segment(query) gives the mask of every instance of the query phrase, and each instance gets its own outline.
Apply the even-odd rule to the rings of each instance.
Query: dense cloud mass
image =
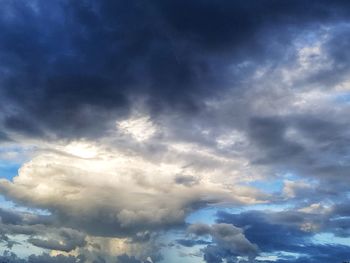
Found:
[[[350,54],[349,25],[350,5],[349,1],[209,0],[84,0],[80,1],[64,0],[2,0],[0,6],[0,206],[0,262],[170,263],[175,262],[194,263],[273,262],[324,263],[349,261],[350,235],[349,177],[350,145]]]
[[[190,114],[200,110],[206,97],[219,95],[229,87],[242,89],[240,83],[256,68],[282,56],[292,37],[309,30],[341,21],[347,14],[348,3],[344,1],[317,1],[309,3],[302,1],[234,1],[230,3],[223,1],[150,1],[61,1],[48,4],[41,1],[4,1],[0,25],[2,33],[0,51],[2,62],[1,96],[4,102],[2,124],[8,133],[19,132],[29,136],[79,136],[92,135],[108,129],[110,120],[127,114],[135,101],[145,101],[154,113],[168,107]],[[341,71],[346,70],[343,54],[331,50],[329,55],[339,60]],[[342,50],[346,50],[347,41],[341,41]],[[340,78],[332,77],[326,81]]]

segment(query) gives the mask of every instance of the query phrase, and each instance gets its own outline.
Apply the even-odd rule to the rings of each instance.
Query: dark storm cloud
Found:
[[[315,211],[306,213],[294,210],[288,210],[279,212],[255,211],[249,211],[238,214],[232,214],[225,212],[218,212],[217,225],[231,226],[235,229],[244,229],[244,235],[250,242],[257,245],[258,250],[262,253],[275,253],[284,252],[295,253],[301,255],[298,259],[291,257],[281,255],[277,262],[320,262],[324,263],[329,262],[340,262],[348,260],[349,254],[349,246],[334,244],[321,244],[313,243],[312,239],[316,233],[332,233],[339,236],[348,237],[349,233],[350,222],[347,217],[349,208],[343,204],[341,205],[335,205],[329,210],[323,213]],[[202,251],[206,262],[221,262],[225,259],[229,262],[235,262],[236,257],[241,254],[218,242],[214,239],[213,243],[207,245]],[[206,235],[210,235],[211,227],[203,224],[192,225],[190,232],[200,236]],[[178,243],[185,246],[205,245],[205,242],[195,242],[202,240],[184,239]],[[229,231],[222,231],[223,237],[227,242],[229,234]],[[257,260],[255,262],[271,262]]]
[[[235,76],[227,65],[248,61],[263,61],[267,54],[270,60],[283,51],[293,31],[303,30],[306,25],[317,25],[339,20],[347,14],[348,1],[312,1],[231,1],[150,1],[61,1],[35,1],[26,4],[20,1],[5,1],[0,22],[1,90],[4,111],[2,116],[4,130],[35,136],[54,134],[61,136],[75,136],[99,133],[108,127],[109,121],[127,113],[134,97],[142,97],[149,101],[154,113],[168,105],[183,112],[194,112],[200,108],[202,99],[209,94],[216,94],[235,79],[242,78],[242,70]]]
[[[289,251],[294,249],[299,244],[303,244],[305,239],[311,236],[311,233],[299,229],[297,225],[279,222],[277,223],[272,221],[267,214],[260,212],[255,212],[255,211],[238,214],[218,213],[218,222],[231,223],[238,227],[245,228],[245,234],[250,241],[257,244],[260,250],[264,252],[281,251]],[[291,220],[299,220],[295,218],[288,218]]]
[[[238,214],[231,214],[224,212],[218,213],[218,222],[223,223],[232,224],[238,227],[245,228],[245,235],[250,241],[257,244],[261,252],[275,252],[284,251],[304,255],[299,258],[283,259],[276,261],[279,262],[320,262],[324,263],[329,262],[340,262],[348,260],[348,256],[349,246],[334,244],[325,245],[312,243],[312,238],[316,232],[311,229],[302,228],[304,223],[310,223],[318,226],[317,234],[324,232],[337,234],[337,228],[333,222],[337,217],[337,213],[329,213],[321,214],[317,213],[311,214],[295,211],[271,212],[253,211],[249,211]],[[349,226],[347,223],[347,226],[343,225],[343,234]]]

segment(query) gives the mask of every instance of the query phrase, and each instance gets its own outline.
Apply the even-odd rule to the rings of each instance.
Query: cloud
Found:
[[[282,252],[288,252],[296,255],[292,262],[327,262],[331,259],[341,261],[347,260],[347,256],[346,252],[350,247],[339,244],[325,244],[315,243],[312,238],[317,233],[333,233],[337,236],[337,224],[333,224],[334,219],[336,222],[337,215],[333,209],[327,209],[322,212],[318,211],[308,211],[308,213],[293,210],[278,212],[249,211],[238,214],[231,214],[224,212],[218,213],[218,222],[226,224],[231,224],[241,228],[245,228],[245,234],[247,238],[258,246],[261,252],[277,253]],[[288,262],[292,259],[284,258],[283,253],[276,262]],[[342,233],[344,234],[349,226],[343,223],[343,228]]]
[[[143,155],[129,148],[126,152],[120,144],[112,145],[109,137],[98,145],[87,140],[74,142],[67,144],[45,144],[46,149],[39,152],[19,169],[19,174],[12,181],[1,179],[0,185],[1,193],[25,207],[42,209],[46,214],[22,213],[1,210],[2,232],[11,236],[22,235],[26,236],[25,242],[40,248],[51,251],[79,253],[92,260],[102,257],[107,262],[112,262],[113,258],[123,253],[134,257],[138,260],[146,260],[149,256],[155,263],[159,256],[157,252],[161,247],[157,235],[176,228],[180,229],[185,227],[185,219],[192,212],[203,207],[224,202],[239,204],[260,202],[269,197],[250,187],[243,187],[217,181],[216,175],[222,173],[218,168],[213,169],[201,163],[191,164],[191,158],[212,160],[212,156],[202,148],[189,155],[186,148],[169,146],[160,148],[164,153],[162,159],[157,158],[158,152],[148,155]],[[225,166],[234,164],[223,158],[217,158],[214,162],[222,163],[224,171],[229,169]],[[157,146],[150,137],[153,145]]]
[[[48,254],[43,254],[38,256],[34,255],[29,256],[27,260],[19,258],[16,254],[6,251],[5,251],[1,257],[0,255],[0,258],[1,262],[12,263],[81,263],[85,262],[84,258],[82,257],[78,257],[68,256],[68,257],[60,255],[58,256],[53,256],[53,257]]]
[[[240,256],[248,256],[249,260],[253,260],[258,253],[258,247],[250,242],[245,236],[242,229],[236,227],[230,224],[221,223],[212,225],[201,224],[193,224],[188,227],[187,232],[194,235],[198,237],[209,236],[212,238],[212,243],[203,249],[204,255],[204,259],[207,262],[222,262],[222,259],[231,257]]]
[[[35,238],[33,237],[28,239],[28,242],[34,245],[35,246],[51,250],[57,250],[67,252],[69,252],[73,250],[78,247],[83,247],[86,243],[84,234],[68,229],[63,229],[58,231],[58,236],[54,236],[47,240],[39,238]]]
[[[21,212],[14,210],[10,210],[0,209],[0,229],[2,233],[2,242],[5,242],[7,247],[11,248],[15,245],[21,246],[23,240],[23,243],[27,242],[32,245],[45,249],[66,252],[70,252],[78,248],[86,246],[86,234],[73,229],[60,226],[51,215],[39,215],[34,212]],[[22,237],[20,242],[15,238],[19,235]]]
[[[234,186],[222,189],[220,184],[203,179],[203,175],[196,173],[193,168],[188,170],[192,175],[197,184],[173,184],[182,169],[181,159],[170,162],[156,163],[137,155],[125,153],[117,149],[112,150],[97,148],[95,154],[91,153],[91,158],[83,158],[79,156],[87,156],[86,151],[93,151],[94,148],[79,148],[79,144],[73,144],[65,148],[76,156],[51,152],[45,153],[34,158],[20,169],[19,174],[12,183],[3,179],[0,184],[1,192],[7,196],[23,204],[48,210],[61,222],[70,227],[81,229],[95,235],[120,236],[150,229],[164,228],[183,224],[186,215],[198,207],[217,202],[228,200],[234,202],[243,202],[246,194],[242,191],[242,201],[239,192],[234,193]],[[128,188],[123,187],[128,184]]]
[[[282,4],[277,1],[260,3],[239,1],[234,3],[199,1],[189,3],[185,1],[154,1],[150,3],[115,1],[86,1],[79,3],[61,0],[51,4],[40,1],[23,5],[18,1],[5,1],[0,26],[2,33],[2,42],[0,49],[2,64],[1,97],[10,106],[2,105],[2,124],[5,131],[13,136],[18,133],[31,137],[44,136],[48,138],[63,137],[97,136],[110,128],[113,120],[126,115],[133,106],[144,100],[147,106],[153,113],[169,108],[179,112],[194,113],[203,107],[203,99],[221,94],[234,79],[241,80],[249,71],[239,66],[249,61],[253,64],[271,59],[275,56],[283,54],[284,46],[294,34],[312,25],[333,24],[347,16],[347,4],[343,1],[309,3],[290,1]],[[342,58],[333,52],[333,58]],[[276,30],[280,36],[276,39]],[[238,72],[234,74],[233,66]]]
[[[141,262],[133,257],[129,257],[128,255],[120,255],[122,256],[118,256],[118,261],[116,262],[121,263],[141,263]]]
[[[92,262],[143,262],[160,260],[159,251],[163,249],[160,236],[170,230],[185,231],[187,216],[202,208],[221,206],[239,207],[264,203],[267,207],[281,205],[294,208],[274,213],[251,211],[234,215],[220,214],[216,225],[191,225],[189,231],[199,239],[178,239],[188,249],[201,245],[206,262],[234,261],[239,256],[255,257],[260,249],[264,252],[288,251],[308,254],[296,260],[300,262],[327,261],[344,255],[345,247],[332,245],[324,246],[307,243],[317,233],[330,232],[336,236],[349,237],[348,181],[349,159],[349,54],[348,27],[349,3],[345,1],[233,1],[182,0],[126,1],[94,0],[74,1],[60,0],[48,3],[42,0],[26,2],[4,0],[0,13],[0,144],[33,148],[15,178],[0,180],[0,194],[33,212],[22,212],[0,209],[1,243],[11,249],[24,243],[38,247],[47,252],[66,255],[34,257],[30,260],[78,260],[74,255],[82,254]],[[273,192],[260,186],[267,181],[274,186]],[[330,255],[319,254],[322,248]],[[292,259],[280,258],[281,262]]]

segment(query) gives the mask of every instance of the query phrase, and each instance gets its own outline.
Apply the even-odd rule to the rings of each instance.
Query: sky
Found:
[[[82,0],[0,0],[0,262],[15,263],[322,263],[350,261],[350,2],[345,0]]]

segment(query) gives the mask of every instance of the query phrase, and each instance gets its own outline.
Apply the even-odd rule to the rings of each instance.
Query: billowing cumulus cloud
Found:
[[[4,262],[130,262],[134,263],[175,262],[334,262],[348,261],[350,230],[349,181],[350,142],[349,21],[350,4],[346,1],[282,1],[274,0],[250,1],[166,0],[138,1],[2,0],[0,4],[0,193],[4,199],[0,199],[0,251]]]
[[[80,143],[73,143],[63,148],[62,152],[51,152],[40,154],[22,166],[17,177],[11,182],[3,179],[0,183],[0,189],[6,196],[23,204],[50,211],[69,227],[80,228],[88,232],[100,235],[117,236],[155,228],[175,226],[183,224],[186,215],[196,209],[212,203],[227,201],[235,203],[257,202],[266,196],[250,187],[241,188],[233,185],[216,182],[215,174],[219,171],[195,165],[189,168],[184,168],[188,160],[181,160],[181,152],[175,150],[166,152],[163,161],[148,160],[133,153],[127,153],[120,151],[95,148],[91,145]],[[195,184],[181,183],[181,178],[188,178],[184,174],[192,174],[191,179],[198,182]],[[198,151],[199,158],[207,153]],[[218,163],[230,160],[218,159]]]
[[[136,149],[123,149],[124,142],[110,142],[115,137],[103,139],[98,145],[85,140],[68,144],[48,144],[29,161],[22,166],[13,181],[2,179],[0,183],[0,191],[8,198],[22,205],[47,211],[47,213],[39,216],[4,211],[2,216],[3,230],[8,235],[28,235],[27,242],[43,249],[84,255],[95,260],[99,255],[108,260],[127,252],[137,257],[137,260],[146,260],[151,256],[155,261],[158,256],[156,250],[160,245],[156,240],[158,234],[166,230],[185,227],[185,217],[198,209],[221,203],[240,204],[251,204],[265,202],[270,196],[249,186],[237,185],[243,182],[234,170],[228,175],[233,182],[223,182],[217,179],[229,169],[241,169],[238,161],[222,157],[217,157],[205,147],[198,147],[198,151],[193,151],[194,147],[184,143],[167,144],[166,140],[157,142],[143,142],[144,146],[150,143],[159,149],[154,153],[150,152],[144,156],[138,152],[150,151],[138,146],[139,141],[131,127],[129,131],[121,132],[128,142],[133,139]],[[196,158],[203,162],[192,163]],[[218,171],[218,165],[223,166]]]

